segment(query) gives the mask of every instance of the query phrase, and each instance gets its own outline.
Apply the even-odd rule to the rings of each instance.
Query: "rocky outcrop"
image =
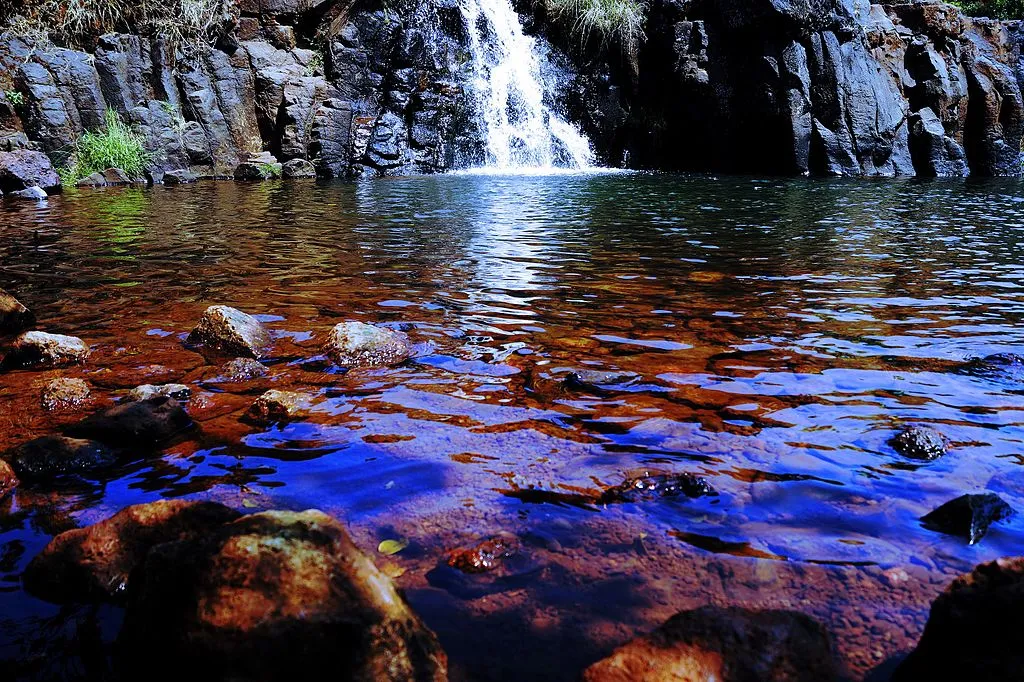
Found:
[[[913,682],[919,680],[1019,680],[1024,669],[1024,649],[1020,645],[1024,638],[1020,615],[1024,605],[1024,557],[1002,559],[977,566],[972,572],[957,579],[934,601],[924,632],[917,647],[903,662],[892,677],[893,682]]]

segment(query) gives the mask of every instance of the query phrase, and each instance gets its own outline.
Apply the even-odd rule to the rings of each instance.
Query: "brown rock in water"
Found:
[[[268,368],[261,363],[251,358],[242,357],[234,359],[222,366],[221,371],[223,378],[229,381],[238,381],[236,382],[248,381],[268,375]]]
[[[11,350],[4,359],[3,364],[6,368],[21,367],[60,367],[83,363],[90,356],[90,349],[82,340],[76,337],[47,333],[39,331],[30,331],[22,334],[13,342]]]
[[[411,349],[408,338],[404,333],[364,323],[351,321],[338,324],[332,330],[323,350],[335,364],[341,367],[363,367],[388,366],[401,363],[410,357]]]
[[[83,406],[88,402],[91,394],[89,386],[83,379],[59,378],[48,383],[44,388],[41,395],[41,405],[45,411],[69,411]]]
[[[56,436],[45,436],[20,445],[5,454],[5,458],[20,478],[26,481],[49,481],[65,476],[78,476],[92,473],[106,469],[116,464],[117,458],[113,451],[103,444],[88,440]]]
[[[26,590],[38,597],[54,602],[123,601],[131,573],[143,562],[148,552],[156,545],[208,533],[214,528],[238,518],[239,513],[217,503],[176,500],[162,500],[157,502],[128,507],[106,520],[88,527],[64,532],[53,539],[42,552],[29,563],[23,577]]]
[[[835,658],[830,636],[820,624],[802,613],[780,610],[752,611],[737,607],[727,608],[708,606],[678,613],[651,634],[637,638],[588,668],[583,675],[584,682],[827,682],[840,679],[840,670]]]
[[[4,290],[0,288],[0,334],[9,333],[17,333],[35,324],[35,316],[19,301]]]
[[[0,460],[0,501],[4,498],[18,486],[19,481],[12,467],[5,460]]]
[[[1018,681],[1024,678],[1024,622],[1020,616],[1024,611],[1024,557],[1001,559],[979,565],[970,573],[957,578],[933,603],[927,624],[917,647],[899,666],[892,678],[892,682],[916,682],[920,680],[953,680]]]
[[[240,356],[261,359],[267,356],[272,346],[272,341],[264,325],[255,318],[239,310],[227,306],[217,305],[210,307],[205,311],[196,327],[187,338],[187,343],[199,345]]]
[[[473,547],[455,550],[449,553],[447,561],[448,566],[455,568],[465,573],[484,573],[498,568],[505,560],[514,556],[520,551],[519,541],[513,535],[501,534],[490,538]]]
[[[342,524],[319,511],[267,512],[244,517],[203,535],[161,545],[150,551],[137,581],[133,581],[120,642],[129,674],[135,671],[149,679],[154,660],[160,660],[160,679],[175,679],[201,671],[205,679],[260,681],[291,679],[332,679],[360,681],[439,681],[447,679],[447,660],[434,635],[414,614],[392,584],[352,542]]]
[[[193,421],[176,400],[165,396],[152,399],[125,403],[91,416],[68,429],[68,435],[83,438],[88,438],[112,445],[125,447],[156,446],[191,427]]]
[[[249,415],[255,420],[261,423],[267,423],[284,422],[298,418],[308,414],[312,407],[311,397],[303,393],[275,390],[269,390],[259,397],[249,410]]]
[[[127,396],[127,400],[132,401],[143,401],[163,397],[168,397],[181,402],[187,402],[191,397],[192,393],[192,389],[188,386],[181,384],[169,384],[159,385],[145,384],[132,389]]]

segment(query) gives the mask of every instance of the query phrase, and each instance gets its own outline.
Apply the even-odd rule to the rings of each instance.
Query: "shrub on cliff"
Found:
[[[80,179],[109,168],[119,168],[133,178],[141,177],[150,161],[150,154],[145,150],[143,137],[122,121],[114,110],[108,108],[105,115],[105,130],[85,133],[76,143],[69,166],[60,171],[63,184],[72,185]]]
[[[969,16],[978,17],[987,17],[999,19],[1024,19],[1024,0],[957,0],[954,4],[961,8],[963,12]]]
[[[646,16],[646,7],[638,0],[544,0],[548,12],[557,20],[564,24],[582,43],[596,37],[604,45],[615,44],[619,46],[625,56],[635,65],[640,44],[644,38],[643,28]]]

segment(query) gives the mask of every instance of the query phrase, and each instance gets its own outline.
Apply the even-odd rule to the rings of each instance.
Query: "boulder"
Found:
[[[108,184],[106,179],[103,174],[99,172],[95,172],[83,178],[79,179],[76,183],[76,187],[103,187]]]
[[[2,500],[18,486],[19,481],[12,467],[5,460],[0,460],[0,500]]]
[[[48,199],[48,194],[42,188],[36,187],[31,187],[21,190],[11,192],[6,195],[7,197],[23,199],[35,201],[42,201]]]
[[[297,679],[342,679],[362,682],[439,681],[447,679],[447,662],[434,634],[421,623],[392,584],[352,542],[342,524],[321,512],[266,512],[247,516],[198,536],[153,547],[132,583],[120,640],[130,671],[152,671],[152,661],[158,658],[168,679],[200,670],[212,679],[264,680]]]
[[[5,291],[0,288],[0,334],[9,333],[16,333],[35,324],[35,316],[22,303]]]
[[[705,478],[686,473],[678,474],[666,474],[646,472],[643,475],[629,478],[619,485],[606,489],[596,501],[600,504],[623,503],[633,503],[648,500],[682,495],[690,498],[717,495],[716,491]]]
[[[61,181],[48,157],[41,152],[22,149],[8,152],[0,152],[0,191],[6,194],[12,193],[31,188],[39,188],[47,192],[59,192],[61,187]]]
[[[68,429],[68,435],[97,440],[114,446],[132,448],[157,446],[191,427],[192,420],[178,402],[172,398],[164,396],[146,400],[123,403],[91,416]]]
[[[128,401],[144,401],[162,397],[171,398],[180,402],[187,402],[191,397],[192,393],[192,389],[188,386],[181,384],[173,384],[157,385],[145,384],[132,389],[127,396]]]
[[[1020,615],[1024,610],[1024,557],[1001,559],[979,565],[970,573],[959,577],[933,602],[928,620],[918,645],[899,666],[892,677],[892,682],[917,682],[921,680],[978,680],[1003,681],[1020,680],[1024,666],[1024,627]]]
[[[311,397],[305,394],[294,392],[275,390],[269,390],[257,399],[250,409],[248,414],[256,421],[265,424],[290,421],[308,414],[312,407]]]
[[[163,181],[165,185],[176,185],[193,183],[197,181],[198,176],[190,170],[184,169],[169,170],[164,174]]]
[[[963,495],[942,505],[922,518],[925,527],[947,534],[966,537],[972,546],[983,538],[992,523],[1009,518],[1014,514],[1014,510],[996,494],[992,493]]]
[[[282,165],[282,177],[286,179],[313,178],[317,176],[316,170],[312,163],[304,159],[293,159],[286,162]]]
[[[66,411],[76,409],[86,404],[89,400],[91,393],[89,385],[83,379],[59,378],[48,383],[43,389],[41,396],[41,403],[44,410],[49,411]]]
[[[221,374],[224,379],[241,382],[263,377],[267,375],[268,369],[265,365],[251,358],[237,358],[225,364],[221,369]]]
[[[233,173],[235,180],[252,181],[261,181],[281,177],[282,173],[282,166],[275,157],[267,153],[264,153],[260,155],[251,157],[247,160],[237,165]]]
[[[162,500],[156,502],[127,507],[108,519],[88,527],[64,532],[56,537],[29,564],[23,576],[25,588],[36,596],[57,603],[100,601],[123,601],[132,573],[144,560],[150,549],[157,545],[207,533],[212,529],[239,517],[239,513],[218,503],[177,500]]]
[[[119,168],[108,168],[101,173],[107,185],[123,185],[137,183],[141,184],[144,183],[144,179],[133,179],[123,170]]]
[[[22,334],[14,341],[11,350],[4,358],[3,364],[4,368],[27,367],[60,367],[83,363],[90,355],[90,348],[80,338],[36,331],[30,331]]]
[[[829,633],[818,623],[802,613],[779,610],[751,611],[739,608],[706,607],[678,613],[651,634],[637,638],[588,668],[583,675],[584,682],[827,682],[841,679]]]
[[[187,343],[206,346],[224,352],[257,359],[265,358],[272,347],[272,341],[265,327],[255,318],[237,309],[221,305],[210,306],[205,312],[196,327],[187,338]]]
[[[410,357],[411,349],[408,338],[404,333],[360,322],[351,321],[338,324],[332,330],[323,350],[335,364],[342,367],[361,367],[388,366],[401,363]]]
[[[89,440],[57,436],[45,436],[23,444],[9,451],[4,457],[19,477],[26,482],[47,481],[67,476],[76,476],[94,473],[113,466],[117,461],[117,457],[111,449],[101,443]]]
[[[912,425],[904,428],[887,442],[899,454],[910,459],[926,461],[932,461],[946,454],[949,446],[949,441],[943,434],[930,427],[918,425]]]

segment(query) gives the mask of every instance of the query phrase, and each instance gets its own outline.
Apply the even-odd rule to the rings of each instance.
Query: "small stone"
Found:
[[[9,193],[6,196],[29,200],[40,201],[45,201],[48,197],[47,193],[42,188],[36,187],[32,187]]]
[[[36,331],[30,331],[22,334],[15,340],[9,353],[4,359],[3,366],[8,368],[15,367],[59,367],[82,363],[90,356],[90,349],[80,338]]]
[[[2,500],[18,486],[19,481],[12,467],[5,460],[0,460],[0,500]]]
[[[17,333],[35,324],[35,317],[22,303],[5,291],[0,288],[0,334],[7,333]]]
[[[222,377],[228,380],[241,382],[263,377],[267,375],[269,370],[265,365],[251,358],[237,358],[225,364],[221,369]]]
[[[337,366],[344,367],[361,367],[388,366],[401,363],[410,357],[411,349],[408,338],[404,333],[360,322],[352,322],[339,323],[332,330],[323,350]]]
[[[943,533],[967,538],[970,545],[974,545],[982,539],[992,523],[1007,519],[1014,514],[1014,510],[995,493],[984,493],[982,494],[968,494],[949,501],[920,519],[927,528]]]
[[[306,415],[312,407],[310,396],[301,393],[275,390],[269,390],[260,397],[252,406],[248,412],[257,422],[266,423],[286,422]]]
[[[492,571],[502,564],[505,560],[514,556],[520,551],[520,545],[516,537],[508,534],[502,534],[487,539],[473,547],[454,550],[449,553],[447,564],[451,567],[470,574],[481,573]]]
[[[598,504],[621,503],[633,503],[655,499],[683,495],[690,498],[718,495],[716,491],[705,478],[686,473],[678,474],[664,474],[648,472],[638,477],[629,478],[621,484],[605,490],[597,500]]]
[[[123,403],[95,415],[68,429],[68,433],[73,436],[94,439],[111,445],[129,447],[156,446],[191,427],[192,420],[176,400],[166,397],[158,397],[153,399]]]
[[[187,338],[187,343],[200,345],[241,356],[259,359],[266,357],[272,345],[272,341],[265,327],[254,317],[234,308],[216,304],[205,311],[198,324]]]
[[[161,397],[168,397],[181,402],[186,402],[191,398],[192,390],[190,387],[182,384],[173,384],[157,385],[145,384],[132,389],[128,394],[127,399],[131,401],[143,401]]]
[[[42,391],[41,402],[43,409],[49,411],[69,411],[80,407],[88,402],[91,394],[90,387],[83,379],[59,378],[48,383]]]
[[[925,461],[932,461],[944,455],[948,451],[949,441],[943,434],[930,427],[918,425],[912,425],[906,427],[889,440],[889,445],[898,453],[907,458]]]
[[[46,481],[65,476],[74,476],[96,472],[113,466],[117,461],[117,457],[111,449],[101,443],[89,440],[57,436],[45,436],[23,444],[10,451],[5,457],[20,479],[27,481]]]
[[[282,165],[282,177],[286,179],[315,178],[317,175],[316,170],[312,163],[304,159],[293,159],[286,162]]]

